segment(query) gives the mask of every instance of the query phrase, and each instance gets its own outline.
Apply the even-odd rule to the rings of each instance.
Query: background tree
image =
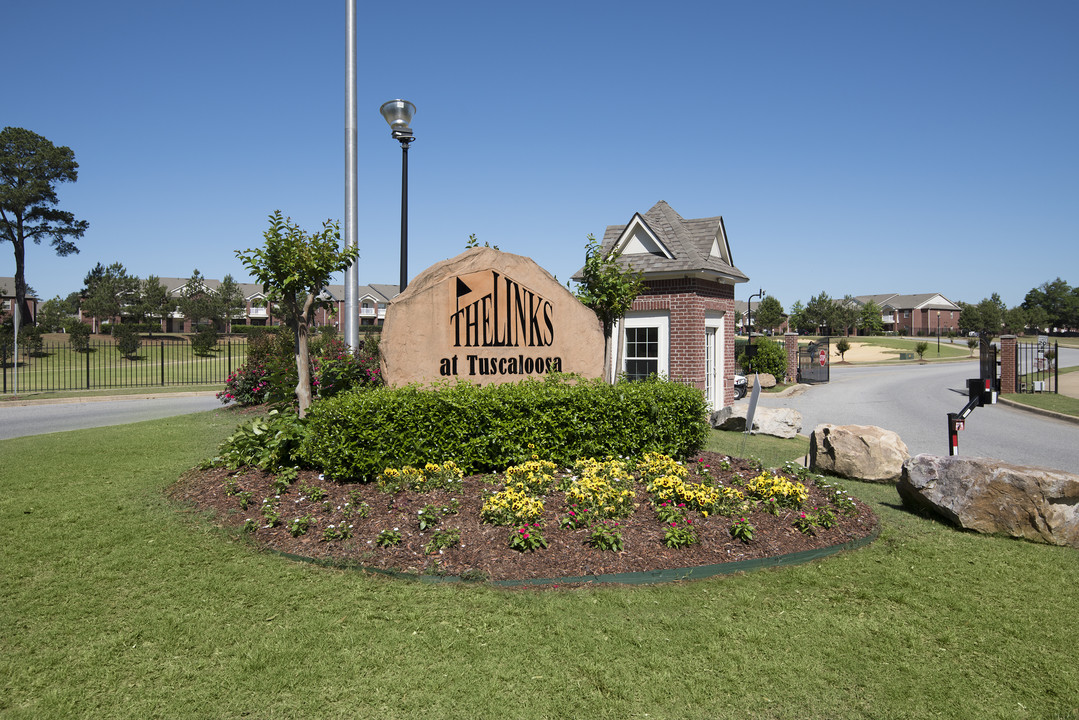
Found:
[[[219,315],[225,320],[225,332],[230,333],[232,322],[246,307],[245,299],[240,288],[231,275],[227,273],[217,289],[216,297],[219,308]]]
[[[295,335],[295,357],[298,377],[296,392],[300,418],[304,417],[312,399],[311,392],[310,359],[308,348],[308,329],[314,318],[317,296],[328,283],[333,274],[344,270],[354,262],[358,254],[355,246],[341,250],[339,226],[336,222],[325,221],[321,232],[309,234],[282,216],[279,210],[270,215],[270,227],[264,234],[265,243],[263,248],[237,251],[236,255],[253,276],[262,284],[264,292],[272,294],[282,307]]]
[[[619,254],[613,252],[605,256],[601,245],[590,233],[587,237],[585,262],[581,281],[578,286],[576,295],[583,304],[593,310],[601,322],[605,342],[604,352],[605,368],[610,368],[612,355],[611,339],[615,322],[624,316],[644,287],[643,273],[631,269],[623,269],[617,262]]]
[[[856,328],[860,315],[860,306],[852,295],[848,294],[840,301],[833,302],[833,316],[837,332],[841,332],[845,336],[849,336],[852,329]]]
[[[88,222],[74,219],[73,214],[56,208],[58,200],[55,189],[57,182],[76,182],[78,165],[70,148],[54,145],[45,138],[22,128],[6,127],[0,134],[0,242],[12,242],[15,258],[15,294],[21,317],[31,317],[26,299],[25,260],[26,241],[40,244],[47,237],[58,256],[65,256],[79,251],[72,239],[82,237],[88,227]]]
[[[184,287],[179,304],[180,310],[191,325],[191,332],[197,332],[200,321],[205,320],[213,321],[220,318],[220,306],[215,293],[206,285],[206,279],[196,268]]]
[[[1005,308],[997,293],[993,293],[990,298],[985,298],[975,305],[962,302],[957,303],[961,309],[959,324],[960,329],[965,332],[975,332],[982,338],[990,339],[1000,334],[1003,323]]]
[[[807,319],[805,316],[805,308],[800,300],[794,303],[790,308],[788,314],[788,326],[792,331],[800,332],[807,329]]]
[[[835,301],[830,298],[827,293],[823,291],[816,296],[812,297],[805,307],[804,315],[806,324],[811,328],[812,332],[825,333],[829,330],[835,331],[837,324],[835,318]]]
[[[758,328],[766,330],[773,330],[783,323],[783,308],[780,302],[774,296],[766,295],[761,301],[753,317]]]
[[[1044,283],[1039,287],[1031,289],[1026,295],[1022,304],[1023,308],[1029,311],[1040,309],[1044,314],[1044,319],[1042,325],[1061,330],[1079,325],[1076,316],[1079,312],[1076,289],[1072,288],[1067,282],[1058,277],[1053,281]]]
[[[166,317],[173,304],[166,287],[160,280],[158,276],[150,275],[141,282],[138,305],[139,322],[151,322],[158,321]]]
[[[57,296],[46,301],[39,307],[36,319],[39,328],[44,332],[61,332],[70,318],[77,314],[77,308],[71,305],[68,301]]]
[[[99,329],[100,322],[120,316],[126,305],[137,301],[139,286],[139,279],[128,274],[122,263],[116,262],[104,267],[99,263],[84,277],[84,299],[82,305],[83,312],[95,319],[95,330]]]
[[[1007,310],[1003,314],[1003,329],[1005,333],[1018,335],[1024,332],[1028,323],[1028,313],[1020,305]]]
[[[858,326],[865,335],[879,335],[883,330],[882,309],[874,300],[869,300],[866,304],[862,306],[859,315]]]

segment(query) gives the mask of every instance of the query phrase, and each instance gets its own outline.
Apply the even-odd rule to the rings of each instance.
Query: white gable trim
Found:
[[[635,213],[633,217],[622,232],[614,245],[614,252],[624,256],[645,255],[659,256],[668,259],[675,259],[674,255],[652,230],[644,219],[639,213]]]
[[[729,243],[725,231],[725,227],[721,216],[716,234],[713,240],[712,246],[710,252],[710,256],[719,258],[728,265],[733,266]]]

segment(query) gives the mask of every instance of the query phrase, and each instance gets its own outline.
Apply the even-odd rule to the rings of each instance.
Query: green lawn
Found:
[[[540,591],[413,583],[312,566],[257,552],[191,514],[178,514],[162,496],[163,489],[212,450],[233,428],[237,415],[221,410],[178,418],[0,442],[0,541],[0,716],[7,718],[105,717],[110,718],[783,718],[1079,718],[1079,594],[1077,551],[966,533],[902,510],[892,487],[846,482],[853,493],[873,506],[883,521],[879,540],[863,550],[800,566],[681,584]],[[804,441],[758,440],[753,453],[779,460],[804,454]],[[715,434],[710,446],[721,450],[742,442],[741,434]]]

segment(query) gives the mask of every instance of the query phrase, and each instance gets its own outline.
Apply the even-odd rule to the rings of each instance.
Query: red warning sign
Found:
[[[827,352],[824,348],[819,351],[819,363],[822,367],[826,365],[827,361]]]

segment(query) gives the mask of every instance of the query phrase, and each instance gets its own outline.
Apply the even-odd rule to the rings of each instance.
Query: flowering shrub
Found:
[[[227,377],[224,390],[218,392],[216,396],[222,403],[235,402],[243,406],[256,405],[266,402],[269,389],[268,373],[264,365],[260,363],[248,363],[234,371]]]
[[[345,343],[335,337],[326,341],[319,351],[318,356],[312,359],[312,387],[319,397],[329,397],[350,388],[378,386],[382,384],[376,338],[373,345],[366,341],[363,350],[353,354]]]

